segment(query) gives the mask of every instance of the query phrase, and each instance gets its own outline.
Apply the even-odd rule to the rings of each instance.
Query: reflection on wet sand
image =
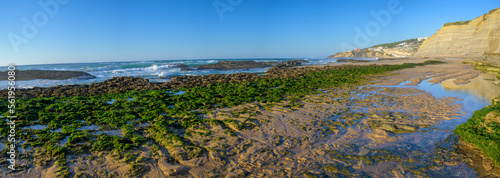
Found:
[[[483,73],[477,77],[470,80],[470,83],[464,84],[455,84],[454,79],[449,79],[440,83],[446,90],[464,91],[480,97],[485,98],[491,102],[491,100],[499,96],[500,96],[500,86],[493,84],[495,83],[493,82],[498,80],[496,74],[488,73]]]
[[[198,127],[190,127],[184,132],[171,128],[175,134],[181,134],[191,142],[204,148],[202,156],[187,160],[182,159],[178,162],[166,161],[166,157],[172,156],[174,152],[145,145],[134,151],[149,169],[145,177],[179,176],[194,177],[437,177],[475,177],[488,175],[495,176],[495,169],[477,157],[467,157],[471,151],[461,148],[465,144],[460,144],[458,137],[451,131],[458,125],[467,121],[474,111],[488,105],[493,97],[500,95],[499,87],[492,84],[492,76],[472,70],[470,66],[462,64],[458,61],[440,65],[413,68],[394,72],[387,76],[381,76],[364,86],[346,86],[322,89],[317,93],[295,100],[289,98],[285,101],[271,105],[256,102],[244,104],[235,107],[211,110],[206,112],[205,119],[220,122],[208,122]],[[71,171],[84,166],[87,170],[79,170],[81,174],[96,170],[114,170],[101,174],[114,175],[129,168],[118,151],[106,154],[76,156],[69,166]],[[80,128],[95,131],[99,130],[98,126],[92,125]],[[41,174],[44,169],[34,168],[32,174]],[[142,124],[137,128],[149,128],[155,125]],[[57,164],[50,169],[58,169]],[[67,144],[65,139],[60,144]]]

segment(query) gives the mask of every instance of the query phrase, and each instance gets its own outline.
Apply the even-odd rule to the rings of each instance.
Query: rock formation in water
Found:
[[[294,66],[301,65],[302,63],[306,63],[309,61],[303,60],[289,60],[287,61],[280,62],[264,61],[219,61],[218,63],[212,64],[200,65],[195,67],[183,68],[182,67],[181,71],[192,70],[203,70],[207,69],[220,70],[241,69],[259,68],[275,66],[277,67]]]
[[[472,55],[483,56],[496,55],[500,54],[500,8],[498,8],[478,17],[473,20],[447,23],[437,32],[426,40],[424,42],[413,56],[459,56]]]
[[[259,75],[251,73],[221,74],[217,74],[193,76],[181,76],[175,77],[170,81],[162,83],[152,83],[147,79],[143,79],[139,77],[116,77],[97,83],[77,85],[59,85],[46,88],[44,87],[35,87],[32,89],[22,89],[16,90],[16,96],[29,98],[42,96],[47,97],[58,97],[81,96],[89,96],[102,95],[108,93],[122,93],[133,90],[139,91],[146,90],[175,89],[187,88],[203,86],[207,86],[212,84],[235,83],[241,83],[266,78],[298,78],[303,76],[310,72],[330,70],[335,70],[347,68],[361,67],[359,66],[326,66],[322,67],[274,67],[266,71],[265,75]],[[7,97],[9,90],[5,89],[0,90],[0,97]]]
[[[62,80],[67,79],[76,78],[87,79],[94,78],[96,77],[91,75],[85,72],[79,71],[65,71],[43,70],[15,70],[15,80],[21,81],[24,80],[44,79],[55,80]],[[7,80],[8,76],[8,71],[3,71],[1,72],[0,73],[1,78],[0,80]]]

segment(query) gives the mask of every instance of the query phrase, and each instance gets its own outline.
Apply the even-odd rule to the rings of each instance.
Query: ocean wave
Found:
[[[176,69],[169,70],[167,71],[157,72],[151,75],[155,75],[159,77],[159,78],[163,78],[168,77],[174,75],[181,70],[178,68],[174,68]]]
[[[177,66],[173,64],[157,65],[155,64],[151,66],[146,68],[145,70],[160,70],[167,69]]]
[[[125,72],[129,69],[117,69],[109,71],[114,74],[116,74],[121,72]]]
[[[115,66],[105,65],[107,66],[103,66],[95,68],[94,71],[102,71],[111,70],[115,70],[119,68]]]
[[[21,70],[37,69],[42,70],[67,70],[84,71],[96,77],[93,79],[84,79],[78,78],[66,80],[44,80],[18,81],[18,84],[24,86],[31,86],[48,87],[57,85],[78,84],[85,84],[99,82],[115,77],[126,76],[140,77],[156,81],[166,82],[172,77],[179,76],[188,76],[214,74],[228,74],[242,72],[264,72],[269,68],[247,69],[239,69],[223,71],[217,70],[205,70],[181,71],[180,68],[176,67],[177,64],[185,64],[191,66],[216,63],[225,60],[239,61],[244,60],[256,60],[254,59],[204,59],[196,60],[188,59],[190,60],[154,61],[117,62],[107,62],[89,63],[84,65],[80,64],[56,64],[34,65],[15,67]],[[259,59],[256,61],[276,61],[280,59]],[[0,89],[8,87],[6,85],[0,84]],[[316,59],[310,59],[311,62],[316,62]],[[328,61],[317,61],[325,64]]]
[[[124,73],[131,72],[133,73],[139,71],[149,71],[166,70],[171,69],[176,66],[175,64],[171,64],[159,65],[154,64],[154,65],[146,67],[127,68],[115,69],[107,71],[102,71],[104,72],[116,74],[119,73]]]

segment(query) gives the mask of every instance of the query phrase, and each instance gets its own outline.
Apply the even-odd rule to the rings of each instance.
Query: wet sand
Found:
[[[458,97],[437,97],[432,93],[411,86],[419,86],[423,81],[441,85],[445,88],[470,90],[479,87],[493,92],[482,95],[471,93],[487,99],[496,95],[500,89],[490,86],[490,76],[474,70],[468,65],[461,63],[462,59],[445,59],[446,64],[435,65],[406,69],[371,78],[365,85],[323,89],[321,94],[316,94],[297,99],[293,98],[273,106],[256,103],[245,104],[232,108],[213,110],[203,117],[210,119],[222,120],[230,118],[236,121],[228,124],[228,129],[216,124],[206,124],[200,128],[192,128],[181,134],[189,134],[188,140],[201,146],[204,150],[200,157],[175,163],[167,159],[172,153],[163,148],[157,149],[146,144],[139,149],[131,151],[147,166],[144,177],[163,177],[167,176],[190,177],[323,177],[421,177],[450,176],[467,177],[500,176],[497,168],[491,168],[487,161],[478,163],[478,159],[466,158],[463,149],[458,149],[457,138],[451,134],[452,130],[438,126],[447,121],[464,122],[464,117],[471,112],[466,110]],[[67,159],[71,172],[77,175],[86,175],[92,177],[121,177],[131,170],[124,153],[102,152],[97,154],[74,157]],[[37,166],[21,173],[27,177],[54,176],[59,167],[49,163],[47,167]],[[397,60],[374,62],[378,64],[397,64],[415,62],[422,62],[430,59],[412,59],[403,61]],[[35,157],[35,161],[43,161],[43,156]]]

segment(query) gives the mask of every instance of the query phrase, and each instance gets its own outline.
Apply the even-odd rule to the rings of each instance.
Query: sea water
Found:
[[[277,62],[291,60],[290,58],[269,58],[267,59],[213,59],[191,60],[159,60],[145,61],[123,62],[109,62],[87,63],[48,64],[32,65],[24,65],[16,66],[16,70],[44,70],[67,71],[81,71],[86,72],[96,77],[92,79],[81,79],[77,78],[62,80],[52,80],[40,79],[24,81],[16,81],[17,86],[18,88],[29,87],[47,87],[59,85],[82,84],[87,84],[99,82],[116,77],[126,76],[141,77],[147,79],[151,82],[165,82],[170,81],[172,77],[215,74],[251,73],[263,73],[271,67],[244,69],[222,70],[201,70],[181,71],[181,68],[176,67],[176,64],[183,64],[191,67],[195,67],[199,65],[214,64],[224,60],[227,61],[239,61],[250,60],[258,62],[263,62],[268,61]],[[300,59],[310,62],[308,63],[303,63],[303,65],[317,65],[330,63],[334,63],[338,59],[333,58],[329,59]],[[8,83],[0,81],[0,89],[5,89],[8,85]],[[7,71],[7,66],[0,67],[0,71]]]

